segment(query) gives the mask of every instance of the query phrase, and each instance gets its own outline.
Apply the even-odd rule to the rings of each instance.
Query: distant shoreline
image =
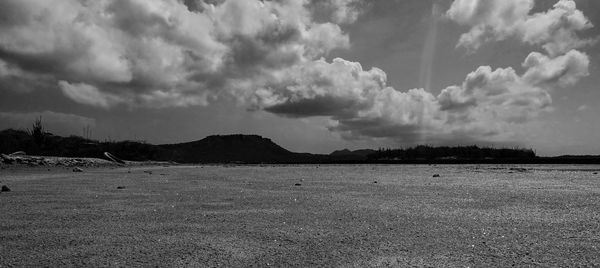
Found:
[[[13,130],[0,131],[0,150],[5,162],[12,162],[6,156],[16,152],[31,156],[104,159],[113,162],[121,159],[130,162],[144,163],[148,162],[182,164],[426,164],[595,164],[600,164],[600,156],[587,155],[577,156],[570,155],[551,157],[538,157],[532,149],[516,148],[500,148],[471,146],[437,147],[422,145],[404,149],[367,149],[351,151],[346,149],[335,151],[329,154],[296,153],[281,147],[268,138],[255,135],[214,135],[196,141],[174,144],[155,145],[142,142],[128,141],[115,142],[111,141],[102,142],[75,136],[63,137],[45,133],[37,140],[25,131]],[[35,164],[42,164],[38,160]]]

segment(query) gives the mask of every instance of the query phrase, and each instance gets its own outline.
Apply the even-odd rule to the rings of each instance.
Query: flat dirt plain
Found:
[[[0,193],[0,266],[142,266],[245,267],[249,266],[346,267],[459,267],[516,266],[567,267],[600,266],[600,166],[420,165],[292,165],[285,166],[157,166],[86,169],[83,173],[73,173],[70,169],[12,168],[0,170],[0,184],[9,186],[13,191]]]

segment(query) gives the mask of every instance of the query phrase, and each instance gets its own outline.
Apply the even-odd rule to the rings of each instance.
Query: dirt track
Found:
[[[66,169],[20,169],[0,170],[0,184],[7,184],[13,191],[0,193],[0,266],[147,266],[151,265],[170,266],[400,266],[600,266],[600,177],[594,167],[527,167],[525,171],[502,166],[290,166],[271,167],[251,166],[199,166],[195,167],[150,167],[90,169],[78,174]],[[440,173],[439,179],[431,176]]]

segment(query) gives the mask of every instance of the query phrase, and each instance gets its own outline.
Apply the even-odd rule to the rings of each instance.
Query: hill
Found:
[[[172,161],[180,163],[247,163],[251,164],[262,163],[342,163],[429,164],[506,163],[525,164],[529,163],[552,164],[600,164],[600,156],[578,156],[538,157],[532,149],[481,148],[476,146],[442,147],[420,146],[404,149],[388,149],[372,150],[368,149],[351,151],[347,149],[335,151],[328,155],[292,152],[278,145],[270,139],[256,135],[213,135],[200,140],[182,143],[157,145],[134,141],[104,142],[87,139],[77,136],[62,137],[46,133],[33,135],[25,131],[8,129],[0,132],[0,153],[7,154],[17,151],[24,151],[29,155],[72,157],[84,157],[105,158],[104,152],[108,152],[124,160],[137,161]]]
[[[375,154],[377,152],[376,150],[368,149],[355,150],[353,151],[346,149],[342,149],[344,150],[337,150],[328,155],[330,156],[330,157],[337,160],[344,161],[365,161],[368,159],[369,155]]]
[[[104,152],[109,152],[122,159],[134,161],[173,161],[181,163],[291,163],[322,162],[327,160],[326,156],[301,153],[296,153],[286,150],[269,139],[256,135],[219,135],[209,136],[203,139],[191,142],[173,144],[155,145],[137,141],[103,142],[86,139],[76,136],[63,137],[45,133],[43,141],[37,141],[28,133],[24,131],[8,129],[0,132],[0,153],[8,154],[17,151],[24,151],[28,154],[46,156],[77,157],[87,157],[104,158]]]
[[[311,156],[291,152],[274,143],[272,140],[256,135],[239,135],[219,135],[209,136],[201,140],[191,142],[165,145],[159,145],[162,160],[167,160],[185,163],[218,163],[231,162],[254,163],[283,163],[302,162]]]

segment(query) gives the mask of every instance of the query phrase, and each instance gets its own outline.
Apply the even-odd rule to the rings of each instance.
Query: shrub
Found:
[[[35,120],[31,129],[29,132],[34,141],[38,146],[42,147],[45,141],[45,139],[46,133],[42,123],[42,118],[41,116]]]

